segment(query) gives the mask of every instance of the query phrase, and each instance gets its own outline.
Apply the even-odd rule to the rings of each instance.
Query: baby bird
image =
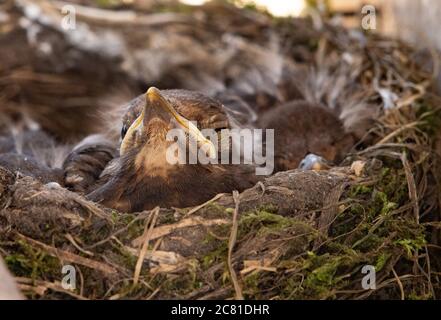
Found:
[[[30,176],[44,183],[55,182],[59,184],[63,184],[63,172],[60,167],[69,149],[67,146],[58,145],[48,134],[40,130],[25,130],[18,131],[13,134],[2,136],[0,138],[0,166],[14,173],[19,173],[25,176]]]
[[[259,179],[255,174],[254,165],[242,165],[202,163],[198,160],[195,164],[183,163],[174,163],[166,157],[174,142],[167,138],[167,133],[174,129],[180,129],[187,136],[184,145],[178,145],[182,152],[203,152],[210,158],[216,157],[219,150],[213,143],[202,135],[200,129],[214,129],[219,135],[221,130],[231,128],[231,123],[221,103],[206,96],[192,91],[182,90],[159,90],[152,87],[143,95],[133,100],[129,105],[123,120],[119,153],[115,158],[108,142],[102,143],[91,141],[84,143],[74,150],[64,163],[66,185],[72,189],[86,193],[89,199],[124,212],[133,212],[151,209],[157,206],[168,207],[188,207],[203,203],[218,194],[235,190],[240,191],[253,186]],[[196,150],[192,150],[191,146],[196,146]],[[198,126],[189,121],[196,121]]]
[[[346,133],[339,119],[326,107],[301,100],[297,100],[275,107],[264,114],[259,121],[259,126],[263,128],[269,128],[274,129],[274,153],[275,171],[281,171],[298,168],[305,169],[312,169],[320,166],[311,164],[311,160],[322,158],[331,162],[343,160],[341,159],[351,148],[354,144],[354,138],[350,133]],[[321,157],[310,157],[301,162],[309,154],[313,154]]]

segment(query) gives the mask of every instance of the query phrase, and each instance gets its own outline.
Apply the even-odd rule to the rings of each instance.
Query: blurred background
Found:
[[[315,11],[332,16],[340,23],[347,27],[356,28],[360,27],[363,9],[366,5],[375,7],[377,19],[377,31],[393,36],[398,36],[406,40],[419,44],[424,36],[425,40],[440,47],[441,38],[431,31],[438,29],[438,18],[441,13],[441,2],[437,0],[222,0],[241,8],[246,8],[266,12],[276,17],[304,17],[310,15]],[[66,1],[52,1],[59,6],[64,3],[70,3],[116,10],[133,9],[148,11],[167,10],[173,11],[180,4],[192,6],[199,6],[205,4],[211,0],[68,0]],[[9,0],[3,0],[6,4]],[[3,18],[0,17],[0,24]]]
[[[60,1],[36,0],[3,0],[0,5],[0,107],[3,115],[0,119],[1,128],[6,128],[12,120],[21,119],[26,127],[41,127],[63,140],[71,140],[97,131],[106,121],[102,115],[111,107],[123,104],[153,85],[162,88],[183,88],[197,90],[219,98],[225,103],[236,103],[246,117],[255,116],[249,114],[250,105],[258,111],[276,103],[306,97],[298,81],[304,78],[306,68],[317,67],[315,54],[323,38],[331,29],[334,37],[341,27],[356,29],[351,36],[362,42],[365,33],[377,33],[400,38],[432,53],[441,47],[440,35],[436,31],[441,10],[441,2],[437,0],[230,0],[205,1],[201,0],[82,0]],[[367,11],[372,16],[370,30],[360,28]],[[432,66],[439,60],[427,59],[422,55],[424,61]]]
[[[239,7],[255,8],[269,13],[274,16],[281,17],[293,17],[306,16],[311,13],[311,9],[329,13],[338,19],[347,27],[360,28],[362,8],[367,5],[374,6],[376,10],[378,31],[394,36],[398,36],[406,40],[418,43],[421,36],[427,37],[426,40],[440,47],[441,41],[435,32],[428,31],[438,29],[438,18],[441,13],[441,3],[436,0],[286,0],[230,0],[230,2]],[[165,4],[174,2],[174,0],[95,0],[97,5],[109,7],[115,7],[127,5],[133,5],[143,7],[153,7],[161,3]],[[210,1],[208,0],[180,0],[181,3],[196,6]],[[94,1],[77,1],[75,2],[89,3]]]

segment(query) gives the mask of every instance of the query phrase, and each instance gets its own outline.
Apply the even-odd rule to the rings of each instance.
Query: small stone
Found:
[[[362,175],[364,168],[366,164],[366,162],[357,160],[358,161],[354,161],[351,166],[351,172],[352,172],[358,177],[360,177]]]

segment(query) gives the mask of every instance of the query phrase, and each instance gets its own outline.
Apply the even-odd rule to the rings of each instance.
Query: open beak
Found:
[[[143,124],[145,115],[151,112],[153,107],[159,107],[159,112],[162,113],[164,112],[175,119],[178,124],[189,136],[189,138],[194,140],[197,144],[198,148],[202,149],[208,157],[212,159],[216,158],[216,150],[214,144],[203,136],[199,129],[191,122],[179,114],[167,100],[166,100],[158,89],[154,87],[150,87],[145,95],[146,99],[146,105],[137,119],[133,123],[128,130],[125,137],[131,137],[134,130],[139,130]],[[127,148],[128,141],[124,139],[121,144],[121,154],[123,154]]]

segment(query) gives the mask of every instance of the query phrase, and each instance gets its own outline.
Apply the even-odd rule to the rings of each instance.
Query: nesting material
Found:
[[[79,48],[60,31],[42,31],[48,41],[69,45],[84,73],[79,76],[65,62],[51,61],[59,69],[57,74],[42,68],[39,58],[14,56],[0,71],[2,122],[32,128],[33,121],[62,140],[95,131],[89,119],[61,118],[53,106],[71,106],[73,114],[90,106],[101,112],[106,108],[111,85],[155,82],[204,91],[214,95],[225,92],[231,95],[248,92],[250,98],[242,102],[263,109],[270,107],[268,101],[282,102],[300,98],[327,106],[338,114],[345,127],[359,142],[337,167],[319,172],[294,170],[277,173],[240,194],[225,194],[194,208],[159,208],[134,214],[121,213],[101,206],[63,188],[0,168],[0,253],[22,292],[29,298],[122,299],[225,299],[241,297],[249,299],[435,299],[441,296],[440,278],[441,262],[439,258],[440,228],[439,156],[437,152],[440,98],[430,91],[433,73],[418,63],[418,54],[414,49],[398,41],[324,24],[319,30],[307,19],[280,20],[224,5],[211,4],[197,9],[175,7],[176,14],[154,20],[161,24],[160,32],[142,18],[135,20],[144,27],[130,38],[125,37],[133,27],[125,24],[123,15],[108,16],[111,21],[95,19],[96,11],[80,11],[91,32],[111,31],[120,41],[119,65],[110,54],[97,55],[94,48]],[[11,1],[10,28],[3,31],[0,41],[23,41],[16,46],[29,46],[25,30],[16,26],[24,12]],[[376,290],[362,288],[363,269],[368,264],[376,269]],[[76,285],[73,289],[62,286],[62,267],[71,264],[76,272]],[[92,63],[94,73],[110,82],[92,81],[88,68]],[[132,92],[117,89],[118,97],[132,96]],[[284,81],[302,73],[301,81]],[[138,40],[148,33],[148,44]],[[256,68],[246,67],[252,61],[257,62]],[[50,3],[43,0],[45,12]],[[77,130],[82,122],[90,124]],[[255,96],[264,87],[265,94]],[[193,62],[194,70],[185,69]],[[66,46],[56,47],[66,53]],[[192,18],[192,24],[181,17]]]

